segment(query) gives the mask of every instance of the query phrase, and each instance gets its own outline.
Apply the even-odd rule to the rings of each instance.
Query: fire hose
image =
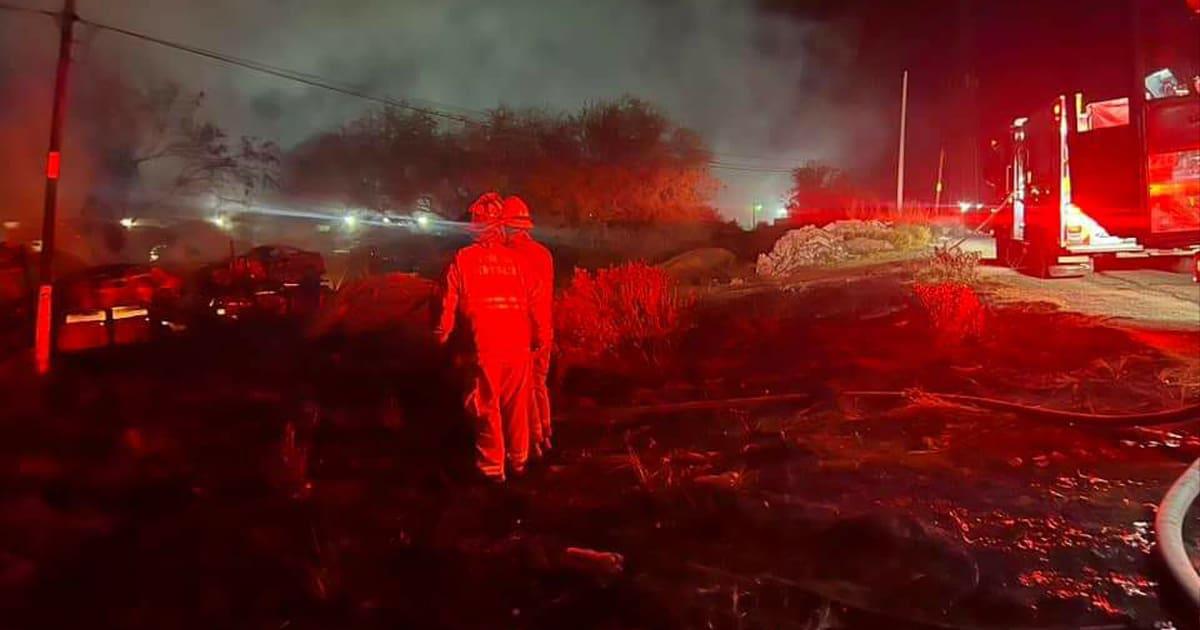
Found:
[[[971,395],[935,393],[912,390],[902,391],[846,391],[841,394],[846,397],[915,400],[925,398],[969,406],[974,406],[1020,414],[1029,417],[1069,424],[1081,424],[1114,428],[1129,428],[1187,424],[1200,421],[1200,403],[1160,411],[1128,414],[1097,414],[1054,409]],[[813,400],[813,393],[784,393],[748,397],[696,400],[650,405],[589,410],[580,410],[575,413],[556,416],[559,421],[582,421],[595,415],[602,416],[605,422],[611,422],[614,418],[648,416],[681,412]]]
[[[695,400],[626,407],[613,407],[591,410],[580,410],[575,413],[554,415],[556,421],[586,421],[594,416],[607,424],[611,424],[614,419],[636,419],[640,417],[676,413],[688,411],[699,411],[782,403],[812,401],[813,393],[793,393],[771,394],[758,396]]]
[[[1182,534],[1183,524],[1189,510],[1200,494],[1200,459],[1197,459],[1175,482],[1159,504],[1155,521],[1156,543],[1169,571],[1193,605],[1200,608],[1200,576],[1187,553]]]
[[[975,406],[1016,413],[1045,420],[1114,428],[1146,427],[1196,422],[1200,419],[1200,404],[1193,404],[1173,409],[1131,414],[1098,414],[1060,410],[970,395],[930,393],[912,390],[908,391],[847,391],[843,395],[850,397],[918,400],[922,397],[969,406]]]

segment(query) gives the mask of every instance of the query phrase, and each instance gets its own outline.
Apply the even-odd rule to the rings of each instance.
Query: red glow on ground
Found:
[[[970,285],[950,282],[931,284],[917,284],[914,288],[916,295],[929,316],[940,340],[950,342],[957,342],[969,337],[977,336],[983,332],[985,314],[983,305],[975,291]]]

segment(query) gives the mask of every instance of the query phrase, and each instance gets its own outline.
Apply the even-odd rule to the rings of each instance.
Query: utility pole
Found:
[[[944,186],[943,180],[945,157],[945,148],[942,147],[939,154],[939,159],[937,176],[937,180],[935,186],[935,196],[934,211],[935,213],[940,212],[941,205],[940,201]]]
[[[903,210],[904,196],[905,158],[908,79],[908,72],[906,69],[903,74],[899,145],[897,184],[896,207],[898,213]]]
[[[65,0],[63,12],[60,17],[60,42],[53,100],[50,138],[46,166],[46,181],[40,268],[40,281],[35,328],[35,356],[36,368],[40,374],[46,374],[50,367],[52,328],[52,293],[57,201],[61,162],[62,129],[66,112],[68,79],[74,23],[78,20],[75,0]]]

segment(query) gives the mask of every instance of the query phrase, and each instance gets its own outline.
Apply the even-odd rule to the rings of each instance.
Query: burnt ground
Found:
[[[948,403],[926,392],[957,392],[1095,413],[1141,412],[1196,400],[1200,333],[1119,328],[1039,303],[987,307],[967,334],[948,334],[897,275],[878,274],[719,301],[699,308],[689,330],[664,352],[565,368],[560,382],[557,456],[505,490],[473,487],[464,480],[470,439],[456,404],[453,372],[422,335],[393,333],[309,341],[279,325],[206,332],[149,347],[65,361],[51,382],[36,382],[10,364],[0,403],[0,595],[6,628],[689,627],[705,628],[936,627],[1195,627],[1152,555],[1153,506],[1200,447],[1195,427],[1145,431],[1062,425]],[[628,407],[767,394],[798,394],[790,402],[642,413]],[[910,391],[907,401],[881,402],[846,395],[860,389]],[[1200,524],[1194,516],[1188,536],[1196,542]]]

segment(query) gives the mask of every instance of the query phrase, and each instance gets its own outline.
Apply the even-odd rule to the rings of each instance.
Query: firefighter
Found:
[[[528,206],[520,197],[510,196],[504,202],[504,223],[509,232],[509,239],[512,247],[517,252],[525,270],[524,274],[531,309],[533,332],[533,355],[531,381],[532,401],[530,416],[530,438],[533,451],[539,455],[548,452],[551,446],[551,411],[547,383],[553,344],[553,322],[552,317],[554,265],[552,256],[548,249],[531,237],[530,230],[534,227]]]
[[[503,200],[497,193],[489,193],[480,197],[470,208],[472,229],[475,233],[475,242],[456,253],[446,273],[441,315],[435,332],[440,343],[445,346],[457,324],[470,329],[473,346],[469,363],[469,393],[466,400],[467,409],[476,421],[476,467],[486,480],[503,483],[508,473],[519,475],[524,473],[529,454],[528,409],[530,400],[529,379],[531,356],[531,319],[524,278],[515,251],[507,244],[502,222]]]

